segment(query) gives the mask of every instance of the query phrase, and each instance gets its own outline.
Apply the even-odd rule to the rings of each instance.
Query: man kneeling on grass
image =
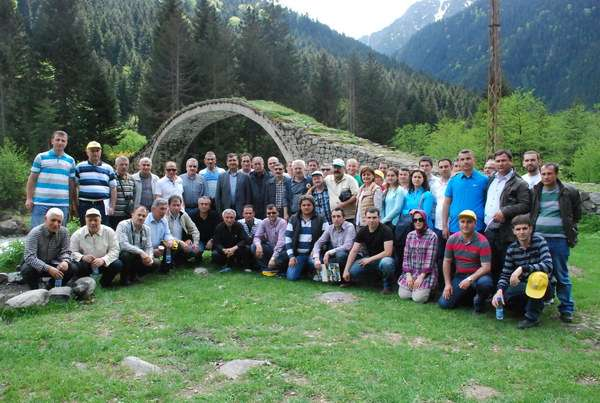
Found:
[[[168,199],[169,209],[167,215],[167,220],[171,234],[174,238],[174,243],[177,242],[177,247],[173,249],[173,259],[176,264],[184,264],[189,260],[196,260],[202,253],[199,246],[200,240],[200,232],[190,217],[183,208],[183,201],[180,195],[173,195]]]
[[[261,222],[254,236],[251,251],[255,257],[263,275],[268,276],[273,276],[277,274],[280,268],[287,267],[287,256],[284,250],[285,240],[285,234],[287,223],[283,219],[278,216],[278,208],[273,204],[266,205],[266,212],[267,218]]]
[[[247,269],[251,267],[251,257],[249,251],[249,247],[250,239],[239,222],[236,221],[236,212],[232,209],[225,209],[222,214],[223,222],[217,225],[215,230],[212,257],[213,262],[221,267],[221,273],[229,272],[235,266]]]
[[[543,237],[536,234],[532,235],[533,229],[530,220],[530,215],[517,215],[512,221],[512,229],[517,241],[512,243],[507,250],[503,269],[498,282],[498,290],[492,300],[492,306],[497,307],[501,302],[509,308],[525,312],[524,319],[518,323],[518,328],[523,329],[539,325],[539,319],[544,307],[543,298],[547,290],[548,276],[553,270],[552,258],[547,243]]]
[[[110,227],[101,224],[101,215],[100,211],[94,208],[89,208],[85,214],[85,219],[86,225],[80,228],[72,235],[70,245],[73,255],[74,260],[77,262],[79,275],[89,275],[95,273],[101,274],[100,284],[104,287],[109,287],[117,274],[121,273],[120,281],[122,285],[129,285],[128,273],[122,273],[124,268],[123,264],[119,259],[119,244],[115,233]]]
[[[60,280],[65,283],[72,278],[76,270],[71,261],[71,252],[69,248],[69,234],[66,227],[61,226],[64,216],[63,210],[56,208],[51,208],[46,212],[44,223],[33,228],[28,234],[25,242],[24,261],[20,269],[21,274],[26,284],[32,289],[38,289],[41,277],[51,276],[49,287],[54,287],[56,280]]]
[[[392,257],[393,249],[393,231],[386,225],[380,223],[380,213],[378,208],[369,208],[366,213],[366,226],[360,228],[348,257],[342,278],[348,283],[344,283],[340,286],[345,287],[351,285],[350,281],[358,281],[369,274],[377,273],[383,278],[383,285],[382,294],[391,294],[392,279],[395,269],[395,263]],[[365,247],[367,254],[362,254],[363,246]]]
[[[121,276],[125,276],[130,282],[139,282],[139,276],[159,270],[160,264],[160,260],[153,257],[153,252],[150,228],[144,223],[148,214],[146,207],[139,205],[133,212],[131,218],[120,222],[117,227],[116,232],[120,248],[119,258],[123,263],[128,273],[122,273]]]

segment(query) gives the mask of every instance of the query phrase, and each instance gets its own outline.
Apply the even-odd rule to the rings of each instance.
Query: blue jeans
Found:
[[[544,307],[543,299],[534,299],[527,297],[525,292],[526,288],[526,282],[521,282],[515,287],[508,287],[504,293],[504,301],[508,309],[511,309],[525,312],[525,317],[531,321],[538,321]]]
[[[359,281],[365,277],[369,272],[373,272],[375,271],[379,273],[383,280],[383,288],[390,288],[392,284],[392,278],[395,271],[395,263],[393,257],[385,257],[370,263],[362,267],[359,262],[364,257],[360,257],[353,263],[350,269],[350,278],[354,281]]]
[[[69,220],[69,206],[52,206],[40,205],[34,204],[32,209],[31,222],[31,229],[45,222],[45,215],[47,211],[51,208],[58,208],[62,211],[64,215],[62,225],[66,226]]]
[[[574,301],[572,297],[572,285],[568,270],[568,260],[570,253],[566,238],[555,238],[547,237],[546,239],[552,259],[553,265],[553,275],[556,280],[556,293],[560,303],[558,308],[561,313],[574,313]]]
[[[452,279],[452,294],[449,299],[445,299],[444,295],[441,295],[438,301],[439,306],[443,309],[452,309],[466,298],[473,297],[473,303],[477,304],[476,308],[484,305],[486,299],[493,293],[493,278],[488,274],[480,277],[466,289],[459,288],[460,281],[461,282],[470,275],[468,274],[464,274],[456,273]]]
[[[99,210],[101,215],[101,223],[105,225],[109,225],[105,210],[105,206],[103,201],[93,201],[79,200],[78,212],[79,216],[80,224],[82,226],[86,225],[85,216],[87,210],[91,208],[95,208]]]
[[[314,264],[311,256],[308,254],[306,255],[302,255],[296,256],[296,265],[294,266],[289,265],[287,269],[286,275],[288,280],[293,281],[300,280],[302,273],[305,268],[311,271],[314,271]]]
[[[273,249],[269,242],[263,241],[262,240],[261,244],[263,252],[262,258],[256,258],[256,247],[253,243],[251,246],[251,252],[252,256],[254,256],[258,266],[261,271],[265,271],[269,270],[268,267],[268,263],[271,258],[273,253]]]
[[[349,253],[349,251],[343,250],[338,250],[334,255],[330,255],[329,259],[329,263],[338,263],[340,268],[340,270],[342,273],[346,265],[347,260]],[[320,253],[320,261],[323,262],[324,253]]]

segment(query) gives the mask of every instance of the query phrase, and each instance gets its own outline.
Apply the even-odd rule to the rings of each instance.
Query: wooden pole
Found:
[[[490,59],[488,89],[488,128],[487,149],[488,155],[494,154],[500,142],[498,131],[498,115],[501,96],[501,77],[500,54],[500,17],[499,4],[500,0],[490,0],[490,22],[489,26],[490,48]]]

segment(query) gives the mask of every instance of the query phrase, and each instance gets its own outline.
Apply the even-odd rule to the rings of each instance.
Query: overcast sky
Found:
[[[339,32],[355,38],[378,31],[387,26],[402,15],[410,5],[418,0],[279,0],[280,4],[300,13],[307,14]]]

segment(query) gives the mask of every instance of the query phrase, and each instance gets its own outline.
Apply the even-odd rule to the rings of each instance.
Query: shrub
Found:
[[[115,158],[121,155],[129,157],[131,156],[141,149],[147,142],[146,137],[130,129],[123,129],[120,134],[118,143],[114,146],[106,146],[103,153],[108,161],[112,164]]]
[[[24,151],[18,147],[10,140],[5,140],[0,147],[0,170],[3,174],[0,177],[0,208],[14,208],[22,205],[25,198],[26,183],[28,178],[30,165]]]
[[[579,182],[589,182],[600,183],[600,139],[595,139],[590,141],[589,141],[580,148],[578,150],[575,154],[573,161],[572,171],[574,179]]]
[[[15,271],[17,266],[20,264],[23,258],[24,250],[24,242],[19,240],[10,243],[0,255],[0,271],[4,271],[9,272]]]

